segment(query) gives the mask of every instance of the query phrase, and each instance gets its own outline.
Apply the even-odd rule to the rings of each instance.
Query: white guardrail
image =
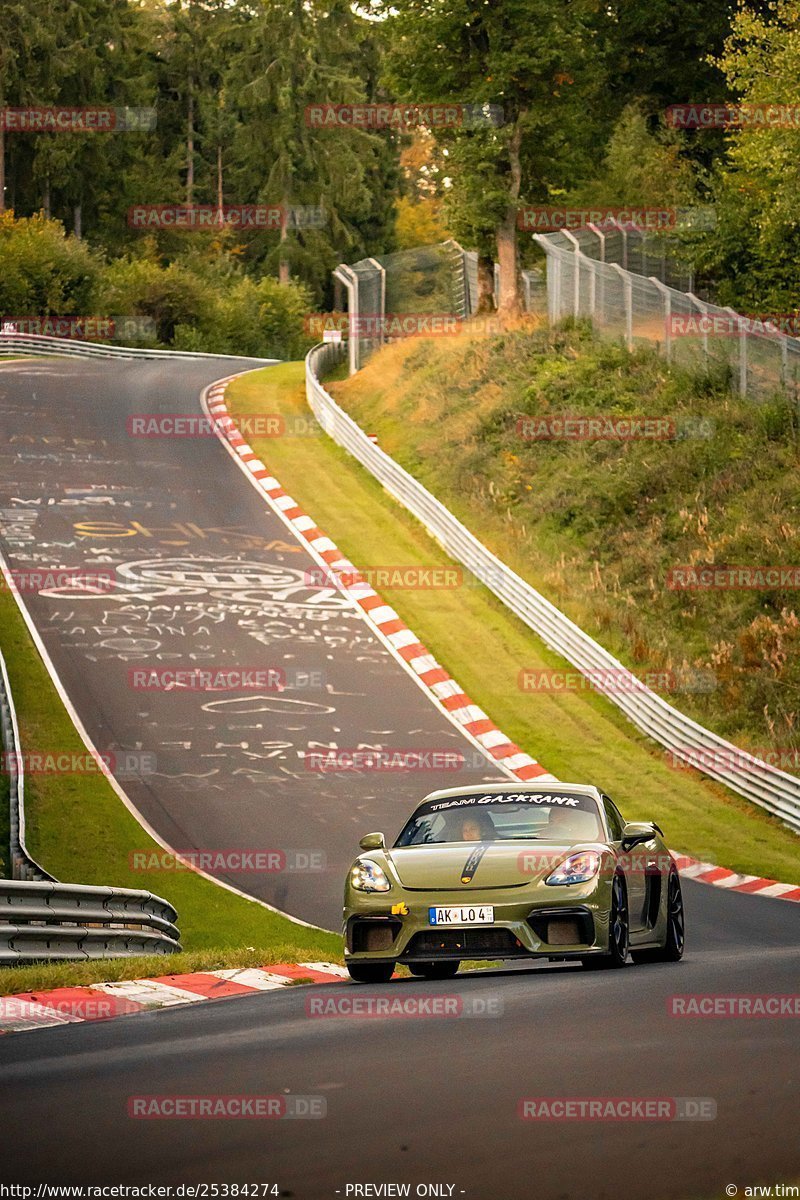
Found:
[[[695,722],[641,683],[637,677],[478,541],[437,498],[373,442],[325,390],[319,378],[342,358],[343,346],[331,343],[313,348],[306,357],[306,388],[308,402],[323,430],[354,457],[416,518],[455,560],[464,566],[550,647],[581,672],[591,677],[597,690],[603,692],[641,730],[683,762],[695,767],[782,820],[786,825],[800,834],[800,780],[749,754]],[[604,678],[610,682],[606,690],[603,686]]]
[[[245,360],[268,364],[276,363],[276,359],[257,358],[247,355],[231,355],[137,347],[127,347],[40,335],[24,335],[0,332],[0,355],[13,354],[44,356],[56,355],[84,358],[151,359],[193,359]]]

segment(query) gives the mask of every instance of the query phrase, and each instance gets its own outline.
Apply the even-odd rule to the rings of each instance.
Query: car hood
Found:
[[[603,849],[598,844],[564,845],[533,841],[498,843],[462,843],[394,848],[387,854],[402,885],[413,890],[463,890],[523,886],[538,882],[547,877],[569,853],[588,848]]]

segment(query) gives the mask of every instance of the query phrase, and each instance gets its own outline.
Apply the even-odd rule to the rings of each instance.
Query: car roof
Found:
[[[433,800],[469,795],[477,793],[486,794],[502,794],[510,792],[530,794],[559,793],[570,792],[589,796],[599,802],[602,793],[594,784],[566,783],[559,781],[536,783],[517,782],[509,780],[508,782],[493,784],[480,784],[438,790],[428,794],[419,802],[418,807]]]

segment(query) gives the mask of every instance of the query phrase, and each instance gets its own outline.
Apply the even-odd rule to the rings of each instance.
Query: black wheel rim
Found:
[[[684,944],[684,918],[681,888],[677,876],[673,874],[670,878],[668,898],[668,928],[670,940],[677,951],[682,953]]]
[[[620,959],[624,961],[628,951],[628,930],[627,909],[624,890],[621,878],[618,876],[614,879],[612,899],[612,937],[614,950]]]

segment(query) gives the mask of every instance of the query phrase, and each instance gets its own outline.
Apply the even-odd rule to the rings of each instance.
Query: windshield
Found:
[[[534,840],[563,843],[604,840],[604,833],[596,801],[591,796],[565,793],[478,793],[432,801],[417,810],[400,834],[395,844],[399,847],[464,842]]]

